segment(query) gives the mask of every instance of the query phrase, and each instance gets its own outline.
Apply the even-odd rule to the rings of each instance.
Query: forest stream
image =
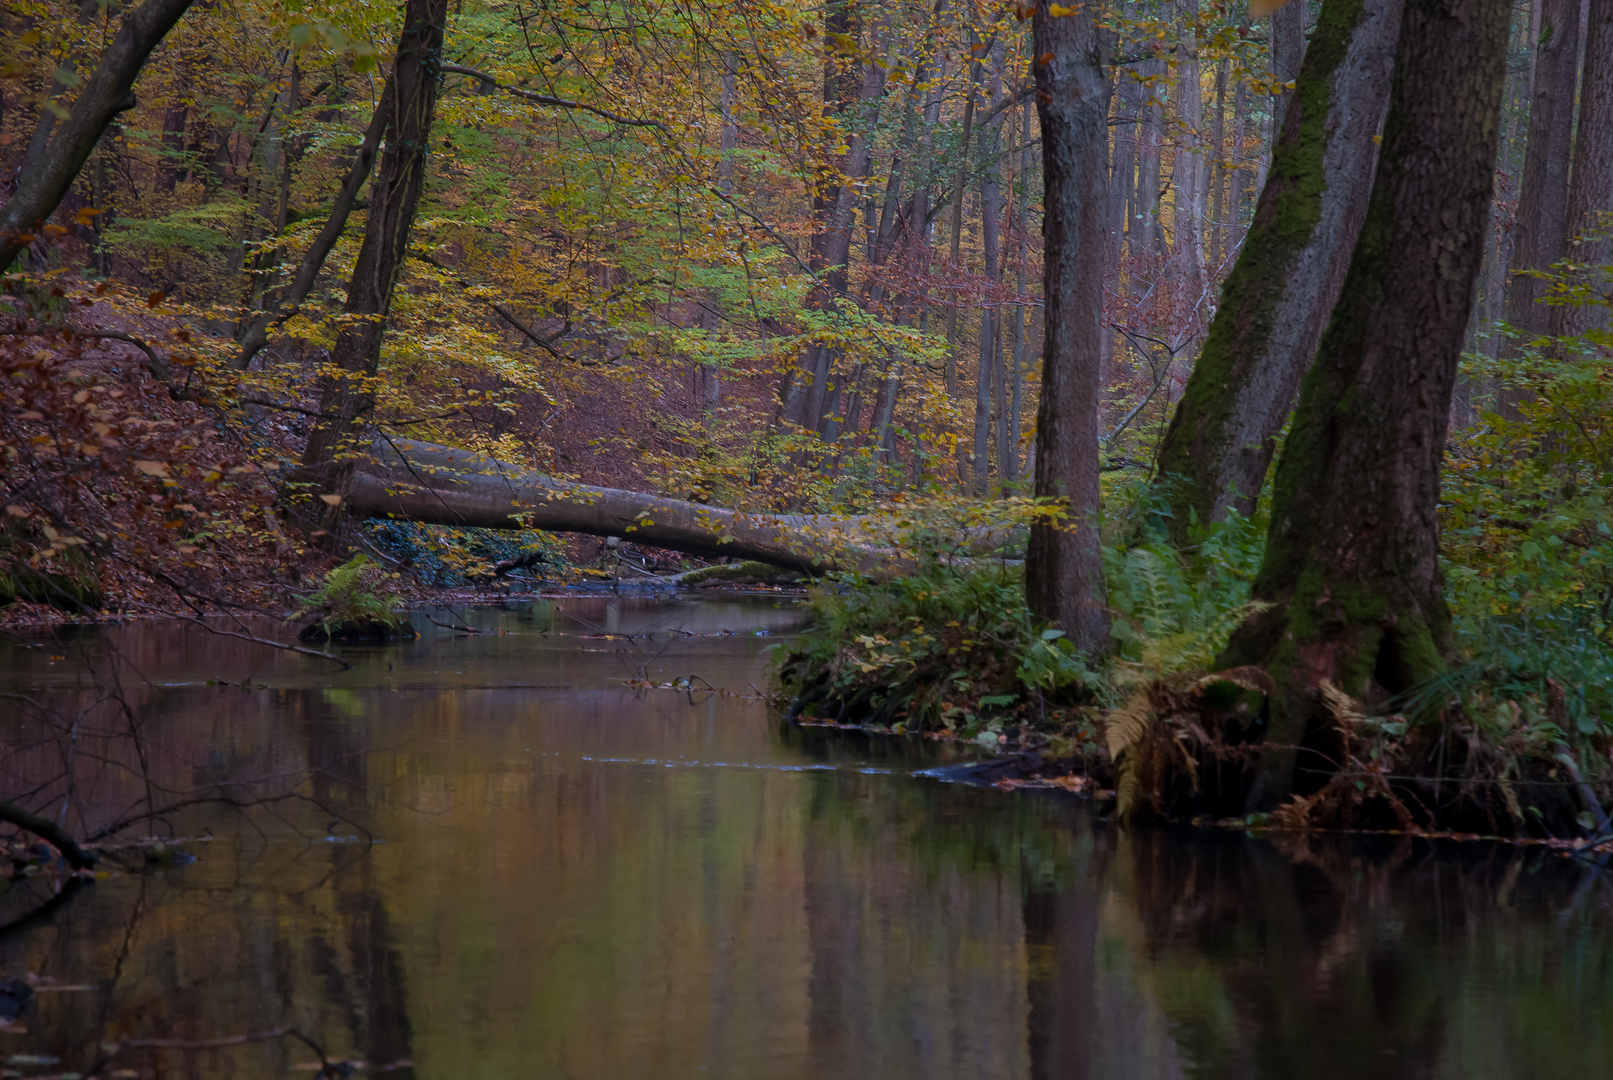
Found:
[[[1075,796],[948,783],[932,772],[973,752],[929,741],[789,726],[765,698],[771,646],[800,626],[802,612],[780,598],[638,599],[592,596],[413,614],[418,641],[340,649],[351,670],[175,623],[137,622],[0,647],[0,690],[28,696],[67,719],[113,693],[139,728],[147,779],[169,793],[240,781],[256,807],[194,806],[162,823],[192,840],[165,851],[106,852],[97,879],[43,910],[62,873],[17,878],[0,893],[0,979],[29,979],[33,997],[0,1038],[5,1076],[307,1077],[362,1061],[380,1075],[429,1078],[1280,1077],[1599,1077],[1613,1060],[1613,873],[1539,849],[1381,837],[1262,838],[1224,830],[1112,824]],[[0,704],[0,770],[9,791],[24,791],[61,771],[61,748],[30,709]],[[95,760],[87,718],[71,763],[85,834],[148,798],[141,777]]]

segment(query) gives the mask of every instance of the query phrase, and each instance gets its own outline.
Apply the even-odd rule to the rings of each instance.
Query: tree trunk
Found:
[[[1303,390],[1276,477],[1272,522],[1253,597],[1273,606],[1240,626],[1219,664],[1262,664],[1274,680],[1265,733],[1265,751],[1249,805],[1269,807],[1293,790],[1297,747],[1313,725],[1331,723],[1318,693],[1326,681],[1359,698],[1401,693],[1443,671],[1451,647],[1449,614],[1441,589],[1437,509],[1447,418],[1482,249],[1498,139],[1510,0],[1407,0],[1399,38],[1391,99],[1371,200],[1340,299]]]
[[[296,314],[316,283],[327,257],[341,236],[359,194],[368,178],[390,116],[393,80],[388,78],[367,131],[323,227],[304,256],[285,294],[255,314],[239,333],[240,350],[232,362],[236,369],[244,371],[259,351],[267,345],[272,329]]]
[[[374,407],[374,386],[391,299],[407,253],[408,242],[422,190],[438,88],[447,0],[408,0],[394,68],[392,113],[388,120],[386,146],[377,171],[363,239],[348,290],[345,311],[347,318],[332,350],[331,366],[346,374],[324,380],[319,411],[327,417],[317,422],[308,438],[301,464],[302,480],[312,486],[315,493],[341,494],[353,469],[349,455],[361,421]]]
[[[848,268],[857,200],[871,160],[872,134],[877,124],[879,102],[885,90],[887,70],[882,63],[853,66],[842,72],[832,54],[825,64],[824,103],[832,115],[849,116],[853,133],[848,142],[843,181],[830,186],[814,202],[817,230],[814,235],[812,264],[820,279],[807,300],[817,310],[830,310],[835,300],[849,296]],[[822,429],[837,349],[820,343],[808,347],[786,393],[784,416],[787,421],[809,430]],[[838,0],[826,9],[826,28],[831,35],[855,36],[857,29],[852,0]],[[860,85],[860,91],[852,98],[851,87]]]
[[[1562,256],[1566,241],[1568,184],[1574,122],[1574,103],[1579,55],[1579,0],[1536,0],[1539,24],[1534,48],[1533,81],[1529,114],[1529,130],[1513,235],[1513,273],[1507,286],[1506,320],[1526,341],[1545,333],[1549,327],[1550,310],[1539,302],[1545,283],[1528,272],[1547,270]],[[1499,410],[1510,419],[1517,420],[1521,393],[1513,387],[1501,388]]]
[[[1108,85],[1103,66],[1103,45],[1092,7],[1054,18],[1047,3],[1038,3],[1034,17],[1034,55],[1044,174],[1045,345],[1036,441],[1035,495],[1065,501],[1066,521],[1032,527],[1025,572],[1026,602],[1033,613],[1062,629],[1077,648],[1090,654],[1108,646],[1108,619],[1104,604],[1098,511],[1099,415],[1107,151]]]
[[[405,439],[386,439],[372,446],[367,460],[352,477],[343,506],[355,514],[465,527],[509,529],[528,528],[616,537],[700,556],[753,560],[810,573],[841,569],[879,570],[907,564],[898,535],[886,536],[868,519],[840,514],[815,515],[747,513],[645,493],[559,481],[473,452]],[[967,548],[983,556],[998,556],[1018,539],[1010,529],[981,528],[966,535]]]
[[[971,58],[964,63],[967,74],[966,98],[959,154],[959,163],[954,180],[951,220],[950,251],[950,273],[962,274],[961,243],[963,227],[963,203],[967,184],[970,146],[975,108],[975,87],[980,77],[980,67],[972,58],[972,51]],[[949,399],[957,397],[957,323],[960,305],[955,294],[947,310],[946,328],[947,354],[945,362],[945,385]]]
[[[1202,149],[1203,110],[1200,66],[1195,24],[1198,13],[1198,0],[1181,0],[1180,9],[1184,26],[1179,41],[1176,92],[1176,117],[1180,130],[1176,142],[1173,167],[1173,289],[1179,309],[1187,317],[1182,336],[1187,339],[1202,322],[1199,314],[1204,286],[1202,227],[1205,214],[1205,159]]]
[[[1374,138],[1385,113],[1402,0],[1326,0],[1267,183],[1198,358],[1159,453],[1159,475],[1169,483],[1172,515],[1167,524],[1175,544],[1189,543],[1190,522],[1220,520],[1231,505],[1248,515],[1263,485],[1279,433],[1335,303],[1367,206],[1375,155]]]
[[[990,424],[993,395],[993,377],[998,366],[996,323],[1000,313],[995,296],[988,292],[982,307],[978,356],[972,462],[973,486],[976,497],[985,497],[988,490]],[[984,270],[989,282],[996,284],[999,270],[999,234],[1001,199],[998,165],[1002,116],[1001,112],[991,122],[982,126],[979,133],[978,159],[981,168],[980,189]],[[1001,90],[1000,66],[1002,53],[997,49],[986,101],[993,107]]]
[[[1298,78],[1302,69],[1306,47],[1305,28],[1308,3],[1304,0],[1288,0],[1272,13],[1270,22],[1271,34],[1270,52],[1274,80],[1282,87]],[[1295,90],[1279,89],[1275,97],[1273,110],[1275,139],[1280,139],[1284,128],[1284,118],[1290,104],[1298,95],[1297,86]]]
[[[189,8],[193,0],[148,0],[125,16],[107,51],[75,100],[68,116],[26,175],[21,177],[18,189],[0,212],[0,272],[33,240],[32,231],[54,212],[114,116],[136,106],[133,86],[148,56]]]
[[[1613,0],[1588,0],[1589,14],[1586,30],[1578,128],[1570,187],[1566,235],[1575,241],[1565,254],[1577,266],[1604,266],[1613,261],[1612,220],[1606,216],[1613,212]],[[1550,333],[1561,336],[1578,335],[1608,323],[1608,308],[1590,305],[1551,307]]]

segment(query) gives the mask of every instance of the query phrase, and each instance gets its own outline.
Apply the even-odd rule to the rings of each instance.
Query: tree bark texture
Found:
[[[379,369],[381,348],[392,296],[405,259],[428,160],[430,135],[439,88],[447,0],[408,0],[395,63],[385,145],[376,173],[364,236],[348,290],[345,306],[346,321],[332,350],[331,365],[344,373],[325,382],[319,411],[333,418],[319,421],[310,434],[302,460],[303,479],[321,492],[339,494],[352,472],[351,460],[343,460],[352,449],[359,422],[375,406],[373,381]]]
[[[0,212],[0,270],[4,270],[32,240],[32,231],[57,209],[112,118],[136,105],[133,87],[148,56],[189,8],[193,0],[148,0],[124,17],[115,37],[73,104],[68,116],[22,178],[18,189]]]
[[[1306,0],[1289,0],[1270,15],[1270,53],[1273,75],[1280,85],[1295,81],[1300,75],[1306,50],[1305,26],[1308,5]],[[1294,90],[1280,90],[1274,102],[1274,128],[1280,140],[1286,113],[1290,104],[1298,94],[1297,86]]]
[[[1613,0],[1588,0],[1578,131],[1575,144],[1565,232],[1571,243],[1564,256],[1577,266],[1604,266],[1613,261],[1613,216],[1613,151]],[[1562,336],[1581,334],[1608,323],[1609,313],[1607,307],[1558,305],[1551,308],[1550,333]]]
[[[1375,156],[1374,140],[1385,115],[1403,0],[1325,0],[1263,191],[1239,255],[1223,287],[1222,299],[1159,453],[1159,474],[1170,486],[1170,537],[1179,545],[1190,543],[1191,523],[1221,520],[1230,506],[1248,516],[1264,484],[1279,433],[1339,295],[1352,250],[1366,214]]]
[[[1239,626],[1220,664],[1262,664],[1273,677],[1262,763],[1249,803],[1268,806],[1293,789],[1297,746],[1314,725],[1332,723],[1320,701],[1319,686],[1328,680],[1350,694],[1400,693],[1443,671],[1450,644],[1448,612],[1441,587],[1436,509],[1451,396],[1482,251],[1498,141],[1510,0],[1407,0],[1399,37],[1389,110],[1371,201],[1338,305],[1302,389],[1294,423],[1278,468],[1267,548],[1252,596],[1273,606]]]
[[[1580,0],[1535,0],[1538,17],[1537,39],[1534,44],[1533,80],[1525,158],[1513,231],[1512,271],[1506,293],[1506,321],[1526,340],[1548,331],[1551,311],[1539,302],[1545,283],[1529,272],[1547,270],[1562,256],[1567,238],[1569,173],[1574,124],[1574,102],[1578,70]],[[1511,387],[1502,387],[1499,411],[1516,421],[1521,393]]]
[[[1099,410],[1101,387],[1101,335],[1108,144],[1108,83],[1102,62],[1103,44],[1091,7],[1054,18],[1047,2],[1038,2],[1034,17],[1034,55],[1044,174],[1044,265],[1045,329],[1043,374],[1036,432],[1035,495],[1065,500],[1066,520],[1032,526],[1024,583],[1029,610],[1063,630],[1078,649],[1093,653],[1108,646],[1108,619],[1104,603],[1099,525]]]

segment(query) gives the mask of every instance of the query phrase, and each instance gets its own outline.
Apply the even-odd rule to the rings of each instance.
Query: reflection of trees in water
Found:
[[[7,894],[8,908],[36,910],[0,927],[0,972],[38,972],[60,984],[94,986],[93,991],[39,992],[26,1038],[28,1051],[58,1054],[66,1067],[93,1068],[103,1042],[157,1038],[196,1042],[287,1027],[307,1035],[333,1057],[391,1063],[410,1057],[411,1032],[402,969],[381,889],[363,845],[330,844],[321,855],[283,843],[288,836],[321,837],[332,804],[366,806],[367,731],[317,693],[162,687],[130,678],[126,656],[118,669],[92,671],[84,686],[51,694],[55,722],[11,723],[3,733],[4,778],[90,836],[125,818],[165,833],[213,834],[213,843],[189,845],[204,861],[172,868],[146,864],[146,850],[102,855],[114,876],[91,884],[77,880],[51,895],[57,878],[43,877]],[[100,1070],[164,1063],[208,1075],[240,1068],[283,1070],[311,1053],[291,1038],[225,1048],[125,1050]],[[62,754],[63,715],[74,754]]]
[[[1611,1059],[1607,1018],[1613,1005],[1613,940],[1607,906],[1613,887],[1554,857],[1488,845],[1436,854],[1425,844],[1325,838],[1275,845],[1220,833],[1134,830],[1121,835],[1098,888],[1106,896],[1096,952],[1119,940],[1169,1021],[1170,1036],[1187,1071],[1201,1076],[1434,1077],[1583,1076],[1602,1073]],[[1072,912],[1091,902],[1085,894],[1060,900]]]

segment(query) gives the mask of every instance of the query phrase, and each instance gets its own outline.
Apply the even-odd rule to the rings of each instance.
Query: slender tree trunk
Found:
[[[363,239],[348,290],[345,322],[332,349],[331,366],[345,374],[323,381],[320,410],[324,417],[311,430],[302,460],[301,478],[318,494],[342,495],[352,471],[352,455],[369,445],[358,429],[373,407],[383,339],[392,296],[407,253],[408,242],[422,190],[438,88],[447,0],[408,0],[392,78],[393,94],[385,147],[376,176]]]
[[[1212,274],[1219,271],[1225,254],[1224,245],[1226,237],[1225,218],[1225,191],[1227,150],[1225,143],[1225,104],[1229,62],[1223,59],[1217,66],[1215,84],[1215,107],[1211,127],[1213,154],[1211,158],[1209,248],[1209,262]]]
[[[717,166],[718,186],[724,195],[732,195],[734,168],[733,153],[737,145],[737,124],[733,115],[737,61],[737,56],[732,52],[724,52],[723,57],[724,68],[721,76],[719,105],[721,114],[721,127],[719,145],[720,156]],[[721,390],[720,369],[716,363],[699,363],[696,374],[702,425],[709,430],[714,426],[720,404]],[[715,334],[722,301],[718,293],[710,291],[707,297],[706,327],[708,338]]]
[[[1550,310],[1537,302],[1544,292],[1543,282],[1529,272],[1546,270],[1562,256],[1567,238],[1569,168],[1574,125],[1574,101],[1578,70],[1580,0],[1535,0],[1538,25],[1533,57],[1533,81],[1529,114],[1529,129],[1513,239],[1512,273],[1506,300],[1507,322],[1527,340],[1548,331]],[[1512,420],[1519,419],[1520,392],[1511,386],[1500,389],[1500,412]]]
[[[0,211],[0,272],[6,268],[33,239],[32,231],[54,212],[115,115],[136,106],[133,86],[147,58],[191,5],[191,0],[148,0],[124,16],[115,37],[75,100],[64,122],[29,168],[12,197]]]
[[[997,324],[1000,311],[994,293],[988,293],[982,307],[977,376],[972,464],[974,493],[983,498],[988,490],[990,425],[993,395],[993,378],[999,365],[995,347],[998,341]],[[999,173],[1000,139],[1003,113],[980,129],[978,159],[982,172],[980,183],[983,253],[986,279],[995,286],[999,273],[1001,194]],[[994,106],[1001,91],[1000,67],[1002,59],[1000,46],[995,51],[995,60],[988,91],[988,104]]]
[[[1128,247],[1134,263],[1142,259],[1151,260],[1158,252],[1161,241],[1159,221],[1159,200],[1161,173],[1161,152],[1163,140],[1163,107],[1154,92],[1150,91],[1143,109],[1143,121],[1138,127],[1141,142],[1136,215],[1132,223],[1134,238]],[[1163,62],[1146,60],[1143,64],[1145,79],[1162,75]],[[1134,275],[1131,286],[1134,296],[1146,293],[1150,283]]]
[[[1188,314],[1189,326],[1201,325],[1198,313],[1204,286],[1204,267],[1202,233],[1205,205],[1205,159],[1202,146],[1203,111],[1200,66],[1195,25],[1198,13],[1198,0],[1180,0],[1180,17],[1184,25],[1180,38],[1177,64],[1176,115],[1180,130],[1174,154],[1173,181],[1173,285],[1181,310]]]
[[[1400,693],[1443,671],[1451,645],[1449,615],[1441,588],[1437,508],[1450,399],[1482,248],[1497,149],[1510,0],[1407,0],[1399,36],[1390,105],[1371,200],[1341,296],[1303,390],[1276,478],[1272,522],[1253,596],[1273,606],[1238,628],[1220,664],[1262,664],[1273,678],[1260,773],[1249,801],[1252,806],[1271,806],[1293,790],[1296,748],[1313,725],[1330,723],[1319,690],[1326,681],[1355,696]]]
[[[877,124],[879,105],[886,83],[886,66],[876,63],[841,71],[833,56],[826,62],[825,100],[835,114],[851,114],[853,133],[848,143],[843,182],[832,185],[816,204],[817,230],[814,239],[814,269],[820,274],[820,283],[809,298],[809,304],[822,311],[850,295],[848,267],[855,228],[855,211],[862,183],[866,178],[871,157],[871,136]],[[830,395],[835,387],[832,381],[838,350],[822,343],[807,348],[802,366],[811,378],[793,380],[786,398],[785,418],[801,427],[823,433],[826,418],[833,413]],[[850,2],[836,3],[825,16],[831,33],[851,35],[858,25],[852,15]],[[850,86],[861,86],[854,98],[849,92]]]
[[[328,255],[342,235],[359,194],[368,178],[390,117],[393,81],[390,77],[385,84],[374,114],[324,225],[300,263],[285,293],[252,317],[239,332],[240,350],[233,362],[235,369],[244,370],[259,351],[267,345],[272,329],[296,313],[315,285]]]
[[[1589,0],[1578,128],[1571,178],[1566,233],[1574,242],[1565,254],[1577,267],[1604,266],[1613,262],[1613,244],[1608,237],[1613,231],[1613,198],[1613,0]],[[1550,333],[1561,336],[1578,335],[1608,324],[1608,308],[1589,305],[1551,307]]]
[[[1374,138],[1385,113],[1402,0],[1325,0],[1271,172],[1240,254],[1224,285],[1222,299],[1159,453],[1159,475],[1168,481],[1173,516],[1167,521],[1174,543],[1189,543],[1190,522],[1220,520],[1230,505],[1249,515],[1263,485],[1279,433],[1335,303],[1366,211],[1375,155]]]
[[[950,259],[951,273],[962,273],[961,242],[963,227],[963,203],[967,184],[970,149],[975,107],[975,87],[980,78],[980,66],[971,60],[966,65],[968,77],[962,135],[959,152],[959,164],[955,174],[951,216]],[[945,370],[945,384],[949,398],[957,397],[957,323],[960,306],[955,295],[947,310],[946,333],[948,348]]]
[[[1025,572],[1026,600],[1031,611],[1062,629],[1077,648],[1090,653],[1106,649],[1109,637],[1102,578],[1098,477],[1103,249],[1108,147],[1108,84],[1103,67],[1104,44],[1091,6],[1054,18],[1047,3],[1038,2],[1034,17],[1035,76],[1042,140],[1044,187],[1045,347],[1036,440],[1035,495],[1065,501],[1066,521],[1032,526]]]
[[[1017,482],[1022,475],[1019,459],[1019,443],[1023,426],[1023,388],[1025,371],[1026,333],[1029,316],[1025,302],[1027,297],[1026,248],[1031,159],[1030,133],[1033,103],[1027,101],[1024,106],[1021,169],[1022,179],[1018,194],[1016,217],[1018,231],[1016,269],[1016,318],[1013,351],[1012,390],[1010,410],[1010,448],[1008,456],[1010,466],[1009,481]]]

